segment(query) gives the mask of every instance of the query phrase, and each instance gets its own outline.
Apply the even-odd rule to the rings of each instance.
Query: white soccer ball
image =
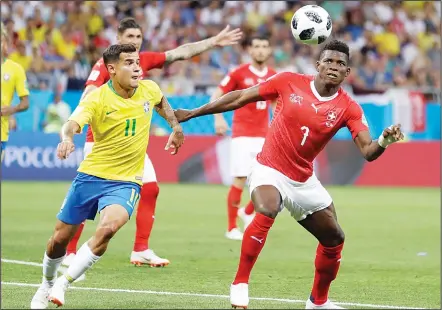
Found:
[[[319,6],[315,5],[305,5],[296,11],[291,20],[291,30],[294,37],[297,41],[307,44],[312,45],[320,44],[326,41],[326,39],[330,36],[332,29],[332,21],[330,16],[326,10]]]

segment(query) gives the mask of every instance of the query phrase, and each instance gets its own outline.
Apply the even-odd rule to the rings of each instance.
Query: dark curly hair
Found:
[[[321,59],[323,54],[323,53],[328,50],[341,52],[347,55],[348,59],[350,58],[350,54],[348,45],[345,42],[337,40],[333,40],[325,44],[321,51],[320,56]]]

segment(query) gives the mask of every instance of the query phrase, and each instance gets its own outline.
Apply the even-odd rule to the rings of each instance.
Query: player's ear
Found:
[[[115,65],[113,64],[109,64],[107,65],[107,69],[109,73],[110,74],[115,74]]]
[[[345,76],[348,77],[349,76],[351,72],[351,68],[349,66],[346,71],[346,72]]]
[[[315,65],[317,72],[319,72],[319,68],[320,62],[318,61],[316,61]]]

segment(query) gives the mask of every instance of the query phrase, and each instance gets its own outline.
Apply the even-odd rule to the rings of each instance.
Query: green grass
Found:
[[[440,193],[438,189],[329,187],[335,203],[340,223],[347,236],[340,272],[329,294],[332,300],[352,303],[440,308]],[[117,234],[106,254],[87,274],[86,280],[74,285],[80,287],[88,287],[196,293],[227,295],[238,263],[240,243],[223,238],[226,224],[225,200],[227,188],[220,186],[188,185],[164,185],[161,188],[151,246],[158,254],[172,260],[167,268],[137,268],[129,264],[135,228],[135,217]],[[7,259],[41,262],[46,242],[53,229],[55,218],[68,188],[69,183],[24,183],[2,182],[1,235],[1,257]],[[314,254],[317,242],[292,219],[287,212],[283,212],[277,219],[252,274],[250,285],[250,297],[282,298],[304,300],[308,297],[312,282]],[[70,290],[66,296],[66,308],[230,308],[228,299],[224,298],[78,290]],[[39,283],[41,279],[41,267],[2,263],[2,282]],[[1,290],[2,308],[28,308],[36,288],[12,286],[3,283]],[[305,304],[263,300],[252,300],[249,308],[303,308]],[[91,236],[96,224],[88,221],[80,245]]]

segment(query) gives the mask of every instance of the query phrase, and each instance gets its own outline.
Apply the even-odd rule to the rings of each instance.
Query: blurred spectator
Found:
[[[63,125],[68,119],[71,113],[70,106],[66,102],[62,101],[60,94],[56,93],[54,97],[54,101],[48,105],[46,112],[46,120],[44,124],[44,133],[59,133]]]
[[[32,56],[31,55],[27,55],[26,50],[25,42],[23,41],[18,41],[16,44],[16,51],[12,52],[9,56],[9,58],[19,64],[27,71],[30,69],[32,60]]]

